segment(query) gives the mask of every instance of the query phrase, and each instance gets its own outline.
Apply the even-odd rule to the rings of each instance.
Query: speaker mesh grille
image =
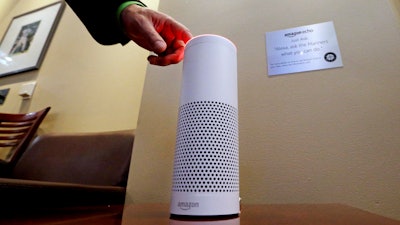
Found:
[[[238,126],[238,113],[237,109],[229,105],[223,103],[210,101],[202,101],[189,103],[180,107],[179,112],[177,135],[174,164],[173,185],[173,191],[178,192],[239,192],[239,159]]]

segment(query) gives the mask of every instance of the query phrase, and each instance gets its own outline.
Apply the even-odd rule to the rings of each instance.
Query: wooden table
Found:
[[[38,224],[44,225],[49,224],[72,225],[78,224],[83,225],[190,225],[295,225],[400,225],[400,221],[391,219],[349,206],[341,204],[294,204],[242,205],[242,210],[240,216],[232,219],[208,221],[188,221],[169,219],[169,204],[132,204],[124,207],[120,206],[94,207],[87,207],[68,209],[61,209],[41,210],[23,214],[13,213],[5,215],[0,213],[0,224],[14,225],[23,224],[33,225]]]
[[[193,225],[201,224],[206,225],[287,225],[400,225],[400,221],[393,220],[352,207],[341,204],[283,204],[261,205],[242,205],[242,209],[239,218],[233,219],[214,221],[201,222],[197,221],[186,221],[170,220],[169,217],[168,205],[158,204],[148,204],[144,205],[129,205],[125,207],[123,218],[122,225]]]

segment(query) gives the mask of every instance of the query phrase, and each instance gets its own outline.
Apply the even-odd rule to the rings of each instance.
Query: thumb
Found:
[[[166,42],[163,39],[160,35],[155,29],[153,25],[151,23],[147,23],[147,24],[143,26],[143,29],[142,34],[147,43],[146,45],[148,46],[148,50],[152,51],[158,54],[163,52],[166,50],[167,46]]]
[[[158,54],[164,52],[166,50],[167,46],[166,42],[162,39],[158,39],[153,41],[152,40],[148,40],[150,41],[149,45],[150,44],[151,51],[152,51]]]

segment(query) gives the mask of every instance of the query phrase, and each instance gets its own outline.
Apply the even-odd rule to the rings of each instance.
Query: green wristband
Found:
[[[148,7],[145,4],[139,1],[127,1],[123,3],[118,7],[116,15],[119,22],[120,24],[120,15],[123,10],[127,7],[133,4],[143,7]]]

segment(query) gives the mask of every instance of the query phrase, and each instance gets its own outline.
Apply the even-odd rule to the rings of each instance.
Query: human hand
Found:
[[[186,27],[169,16],[159,12],[132,4],[124,9],[121,14],[121,22],[126,35],[130,39],[143,48],[155,53],[157,55],[151,55],[147,58],[150,64],[162,66],[179,63],[183,59],[184,53],[184,49],[186,42],[192,38],[190,31]]]

